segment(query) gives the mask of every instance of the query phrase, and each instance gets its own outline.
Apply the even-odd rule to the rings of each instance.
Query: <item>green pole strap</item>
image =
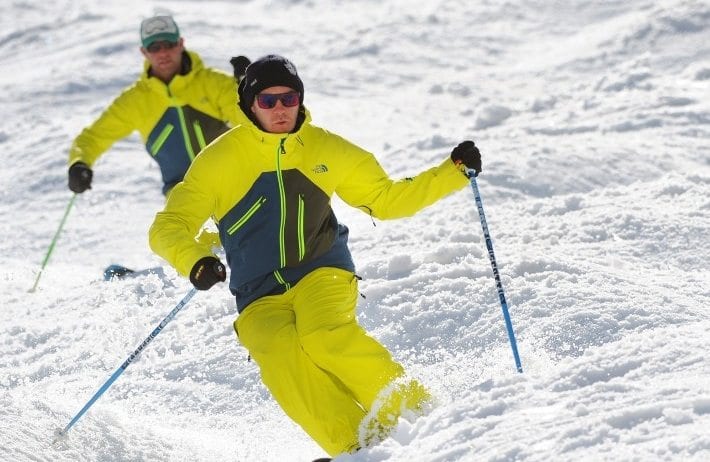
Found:
[[[58,228],[53,238],[43,262],[32,287],[28,292],[33,292],[35,291],[43,271],[47,264],[60,234],[63,228],[69,213],[75,201],[78,194],[74,193],[71,198],[67,206]]]

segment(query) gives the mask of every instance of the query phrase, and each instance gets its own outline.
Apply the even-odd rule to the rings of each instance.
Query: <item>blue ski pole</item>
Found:
[[[162,330],[187,303],[196,294],[197,290],[194,286],[150,334],[122,364],[100,388],[68,424],[65,428],[56,432],[55,442],[61,437],[65,436],[69,430],[94,403],[112,384],[138,356],[142,351]]]
[[[517,371],[521,373],[523,372],[517,346],[512,324],[505,296],[496,261],[492,242],[484,213],[480,192],[476,180],[475,171],[471,169],[467,169],[467,174],[470,180],[482,227],[490,261],[504,317]]]

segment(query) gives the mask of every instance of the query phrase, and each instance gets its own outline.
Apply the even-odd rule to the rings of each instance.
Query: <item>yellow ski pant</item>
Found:
[[[335,268],[319,268],[310,273],[284,294],[262,297],[249,305],[234,322],[239,338],[259,367],[263,382],[288,416],[299,425],[331,456],[351,451],[360,446],[358,428],[383,389],[395,379],[404,375],[403,367],[394,361],[387,349],[366,333],[356,320],[355,311],[358,293],[357,280],[353,273]],[[377,415],[380,426],[385,428],[394,426],[403,406],[413,408],[420,406],[430,396],[417,381],[411,381],[409,386],[395,391]]]

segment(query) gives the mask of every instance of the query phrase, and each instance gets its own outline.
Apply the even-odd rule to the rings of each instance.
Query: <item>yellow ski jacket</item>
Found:
[[[92,166],[99,157],[117,141],[129,135],[135,130],[139,132],[147,151],[158,164],[162,175],[164,195],[182,179],[190,164],[197,154],[215,138],[229,129],[228,123],[234,126],[247,119],[238,108],[237,84],[233,76],[219,70],[205,67],[200,57],[195,52],[184,52],[183,57],[183,70],[167,84],[150,75],[148,60],[144,64],[144,69],[138,80],[122,92],[95,121],[78,135],[71,147],[69,157],[69,166],[80,161]]]
[[[195,236],[208,218],[212,217],[217,224],[231,274],[229,284],[240,312],[252,301],[265,295],[283,293],[314,269],[326,266],[356,271],[347,244],[348,228],[338,222],[329,203],[334,192],[346,203],[382,220],[409,216],[467,184],[467,178],[450,159],[412,178],[396,181],[390,179],[373,155],[339,136],[312,124],[307,110],[304,122],[296,132],[288,134],[272,134],[261,131],[250,121],[232,129],[210,144],[191,165],[183,181],[171,191],[163,211],[157,214],[149,232],[150,247],[186,277],[199,259],[213,254],[209,247],[196,241]]]

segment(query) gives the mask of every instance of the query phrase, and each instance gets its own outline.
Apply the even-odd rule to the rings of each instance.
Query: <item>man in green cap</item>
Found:
[[[78,135],[70,148],[69,157],[68,186],[74,193],[82,193],[91,188],[93,173],[92,168],[97,159],[117,141],[137,130],[145,144],[147,152],[159,165],[163,183],[162,191],[165,195],[180,181],[197,154],[215,138],[245,119],[238,109],[237,83],[234,77],[225,72],[205,66],[197,53],[186,50],[178,27],[172,17],[163,15],[145,19],[140,26],[141,52],[145,58],[143,71],[138,79],[121,93],[96,120]]]

